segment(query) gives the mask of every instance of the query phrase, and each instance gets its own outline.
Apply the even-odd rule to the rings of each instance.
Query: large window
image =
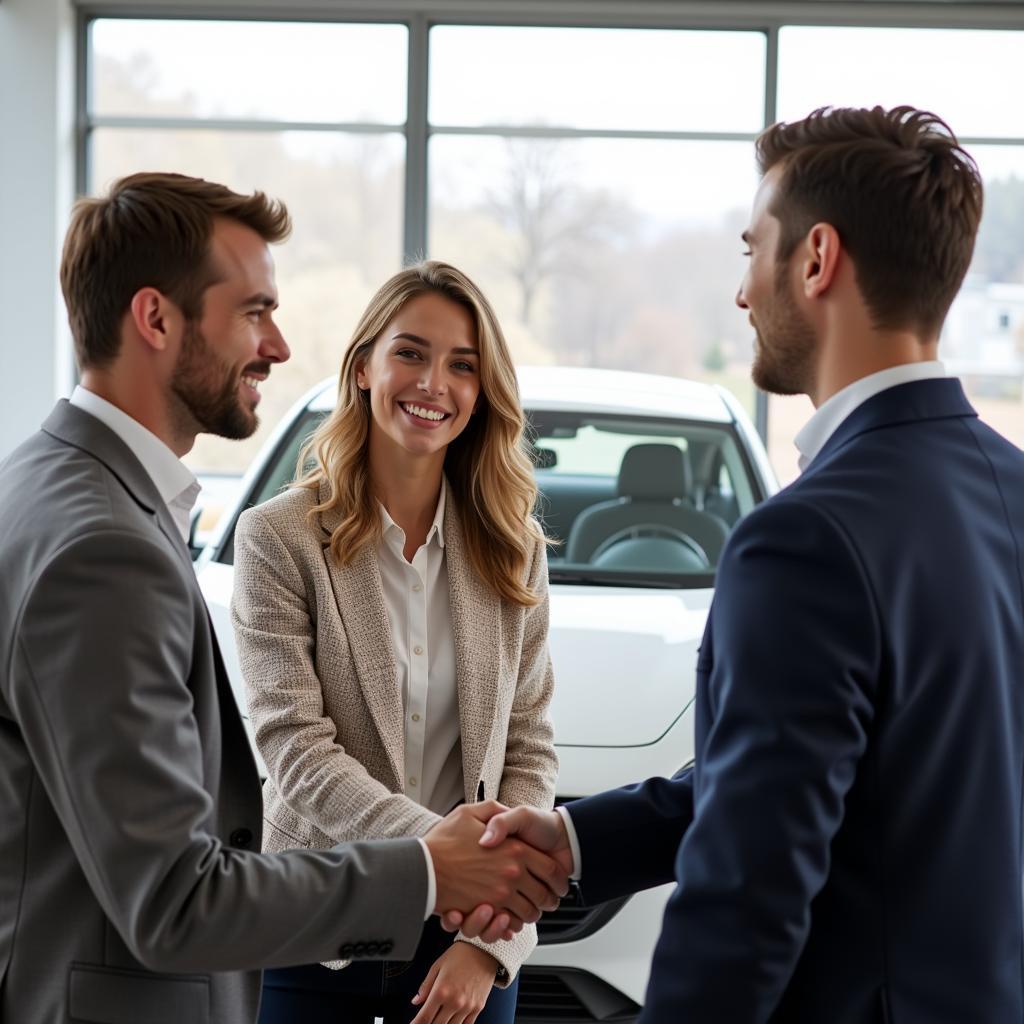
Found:
[[[947,121],[978,163],[985,183],[985,208],[972,267],[947,319],[939,350],[949,372],[961,377],[980,416],[1018,445],[1024,444],[1024,131],[1024,108],[1017,98],[1024,93],[1024,31],[793,27],[781,29],[779,50],[778,117],[792,120],[821,105],[895,106],[903,103],[935,111]],[[792,479],[797,473],[792,437],[813,411],[808,399],[771,397],[769,408],[769,450],[780,479]]]
[[[764,17],[721,10],[719,23],[686,23],[688,4],[661,16],[622,5],[620,25],[587,25],[584,11],[560,25],[497,24],[503,10],[515,21],[523,13],[505,2],[462,3],[463,23],[431,22],[432,5],[411,1],[393,6],[393,21],[297,21],[282,4],[279,21],[104,17],[88,21],[81,187],[98,192],[111,178],[138,169],[174,169],[281,196],[294,214],[294,236],[275,252],[283,305],[279,317],[294,354],[266,387],[260,433],[243,444],[203,438],[189,459],[195,469],[239,472],[291,401],[336,368],[357,316],[374,289],[406,260],[428,255],[453,261],[476,278],[495,304],[518,362],[623,368],[695,378],[728,386],[766,428],[770,455],[783,482],[797,474],[792,437],[812,411],[808,400],[758,397],[749,381],[753,331],[733,301],[743,269],[740,238],[757,180],[752,141],[770,120],[799,118],[820,104],[911,104],[937,110],[967,143],[987,180],[986,211],[972,271],[949,317],[941,350],[952,372],[962,375],[983,417],[1019,444],[1024,438],[1024,153],[1024,31],[892,27],[892,10],[861,4],[855,26],[782,24],[764,4]],[[920,19],[966,21],[947,4],[919,4]],[[330,9],[339,17],[380,18],[373,8],[343,1]],[[243,7],[224,0],[223,9],[234,17]],[[887,26],[865,24],[877,9]]]
[[[764,33],[441,26],[431,30],[429,252],[465,266],[493,297],[518,357],[525,362],[597,366],[709,379],[727,384],[751,406],[749,326],[731,301],[742,269],[737,240],[757,178],[750,143],[763,124],[766,41]],[[467,91],[466,74],[479,85]]]
[[[291,239],[274,250],[282,306],[278,318],[292,349],[292,359],[274,369],[260,406],[261,429],[250,441],[238,443],[202,435],[187,460],[197,471],[239,473],[296,397],[340,366],[341,352],[363,307],[377,286],[401,265],[408,31],[403,25],[169,21],[101,19],[91,23],[89,111],[88,187],[97,192],[117,176],[140,170],[171,170],[207,177],[243,191],[259,189],[285,200],[294,219]]]

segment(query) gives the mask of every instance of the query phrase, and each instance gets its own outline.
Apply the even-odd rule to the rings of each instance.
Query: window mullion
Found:
[[[424,257],[427,253],[428,125],[429,30],[426,14],[416,14],[409,22],[408,92],[406,134],[405,189],[403,263],[408,264]]]

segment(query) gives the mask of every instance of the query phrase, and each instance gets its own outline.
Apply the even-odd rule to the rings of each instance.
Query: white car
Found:
[[[520,393],[533,430],[532,454],[542,497],[538,511],[550,536],[550,646],[556,684],[551,712],[561,768],[557,788],[559,802],[660,774],[669,777],[692,761],[696,653],[713,593],[714,568],[726,536],[739,518],[778,488],[765,451],[743,408],[725,389],[678,379],[615,371],[544,367],[519,370]],[[541,919],[539,945],[522,971],[517,1019],[536,1022],[632,1021],[639,1015],[652,955],[670,885],[591,908],[567,905]],[[295,405],[244,476],[235,505],[224,513],[196,566],[243,716],[247,706],[228,611],[232,587],[234,526],[240,510],[271,498],[292,479],[300,446],[334,404],[337,382],[331,379],[311,391]]]

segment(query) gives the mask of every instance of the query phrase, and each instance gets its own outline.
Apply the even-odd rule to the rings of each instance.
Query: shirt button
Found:
[[[413,591],[419,593],[422,589],[422,585],[419,583],[417,583],[413,585],[412,589]]]
[[[411,777],[409,780],[410,785],[414,787],[417,785],[417,780],[415,777]]]
[[[229,839],[229,843],[233,846],[242,849],[247,848],[251,843],[253,839],[253,833],[247,828],[238,828],[231,832]]]
[[[413,722],[418,722],[420,721],[420,717],[419,713],[413,713],[411,717]]]
[[[414,654],[419,655],[423,655],[423,648],[418,645],[414,647]]]

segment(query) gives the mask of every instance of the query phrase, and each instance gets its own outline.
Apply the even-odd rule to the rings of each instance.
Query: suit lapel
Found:
[[[193,595],[206,616],[214,663],[215,684],[220,712],[222,742],[234,771],[240,770],[241,761],[245,760],[247,773],[258,780],[258,773],[221,654],[214,627],[196,577],[191,557],[169,510],[144,466],[115,432],[93,416],[62,400],[43,424],[43,430],[65,443],[87,452],[106,466],[121,483],[145,512],[152,516],[156,525],[180,560]]]
[[[340,520],[334,511],[321,514],[321,525],[324,535],[324,556],[338,610],[347,636],[359,684],[394,775],[393,785],[401,792],[404,775],[404,733],[403,708],[391,640],[391,635],[376,553],[372,545],[364,547],[348,564],[340,566],[326,544]],[[326,500],[325,486],[321,484],[320,501]]]
[[[251,745],[243,725],[239,707],[232,688],[209,610],[204,601],[203,606],[206,616],[214,662],[214,671],[219,704],[221,712],[221,737],[225,763],[231,763],[232,771],[241,773],[242,761],[245,761],[245,773],[258,782],[259,773]]]
[[[475,800],[478,794],[469,791],[480,776],[496,710],[498,689],[501,678],[501,601],[479,578],[469,563],[462,537],[461,522],[449,487],[444,526],[445,546],[454,644],[456,659],[456,675],[462,744],[462,758],[467,800]],[[487,798],[495,798],[497,793],[487,793]]]

